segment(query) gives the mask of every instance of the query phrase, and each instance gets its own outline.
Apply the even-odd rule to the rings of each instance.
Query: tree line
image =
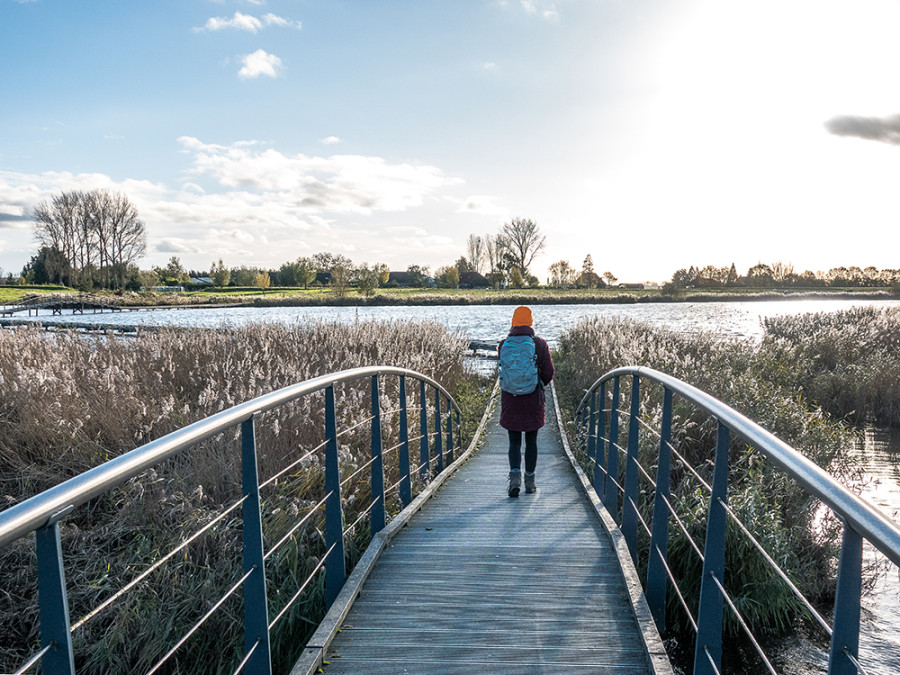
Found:
[[[879,269],[873,266],[862,268],[856,266],[831,268],[827,272],[806,270],[800,273],[796,272],[792,264],[779,261],[771,264],[759,263],[749,268],[746,274],[739,275],[733,263],[730,267],[718,267],[709,265],[701,268],[693,266],[677,270],[673,275],[671,281],[663,286],[663,291],[679,291],[687,289],[706,288],[813,288],[836,287],[887,287],[900,285],[900,269]]]

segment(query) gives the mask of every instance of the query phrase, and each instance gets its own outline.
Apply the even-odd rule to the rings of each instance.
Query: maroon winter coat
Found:
[[[508,430],[515,431],[534,431],[539,429],[545,424],[545,398],[543,387],[538,386],[534,393],[516,396],[505,391],[501,391],[501,409],[500,426]],[[529,326],[517,326],[510,329],[509,336],[529,335],[534,338],[537,359],[539,378],[544,385],[549,384],[554,377],[554,367],[547,342],[540,337],[536,337],[533,328]],[[502,340],[498,346],[498,355],[504,341]]]

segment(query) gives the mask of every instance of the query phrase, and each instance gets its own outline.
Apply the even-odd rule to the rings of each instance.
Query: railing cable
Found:
[[[355,528],[364,518],[368,516],[374,507],[381,501],[381,496],[375,498],[368,507],[363,511],[361,513],[353,523],[343,531],[343,536],[345,536],[355,529]]]
[[[11,675],[22,675],[35,665],[44,655],[54,647],[54,644],[49,644],[34,655],[18,670]]]
[[[247,653],[234,672],[233,675],[238,675],[242,672],[244,668],[251,658],[253,654],[257,648],[260,644],[260,640],[258,639]]]
[[[671,582],[674,590],[695,633],[698,633],[698,626],[684,597],[671,569],[668,564],[666,557],[663,555],[658,546],[654,547],[668,578]]]
[[[297,523],[265,554],[263,559],[266,560],[279,548],[288,540],[292,537],[294,533],[308,521],[326,502],[333,493],[332,490],[315,505],[312,507],[302,519]]]
[[[327,559],[336,547],[337,543],[334,543],[325,553],[307,578],[298,590],[268,626],[269,631],[273,628],[300,596],[315,576],[322,568]]]
[[[151,675],[159,669],[207,620],[227,599],[231,597],[252,574],[258,570],[254,565],[250,570],[241,577],[213,606],[179,641],[146,675]]]
[[[264,488],[295,467],[299,464],[315,455],[315,453],[324,448],[328,441],[326,440],[286,467],[259,485],[260,489]]]
[[[82,626],[143,580],[168,560],[185,548],[215,525],[221,521],[232,511],[240,507],[249,496],[245,496],[232,505],[171,551],[154,563],[147,569],[83,617],[71,625],[70,631],[73,632]]]
[[[733,613],[751,642],[753,646],[765,664],[767,668],[772,675],[779,675],[776,671],[765,654],[749,627],[728,593],[722,584],[714,573],[710,572],[710,576],[717,587],[721,595]]]

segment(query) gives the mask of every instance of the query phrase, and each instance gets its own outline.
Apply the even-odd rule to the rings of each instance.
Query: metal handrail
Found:
[[[144,445],[64,482],[0,513],[0,547],[47,524],[51,519],[56,518],[140,474],[147,469],[209,438],[249,420],[253,415],[267,411],[335,384],[375,375],[406,375],[422,380],[442,393],[447,399],[454,400],[445,388],[429,377],[404,368],[375,366],[356,368],[308,380],[253,399],[199,421]],[[458,405],[453,401],[454,410],[460,412]]]
[[[461,410],[447,390],[432,378],[409,369],[387,366],[371,366],[352,369],[315,378],[266,394],[187,426],[100,465],[0,513],[0,547],[32,533],[36,533],[42,649],[30,658],[21,671],[42,660],[42,672],[74,674],[71,632],[136,585],[161,564],[238,506],[242,507],[244,526],[244,574],[230,589],[153,668],[159,668],[223,602],[243,585],[245,652],[238,669],[254,673],[272,673],[268,631],[280,619],[320,570],[325,569],[326,610],[333,602],[346,578],[343,538],[368,516],[373,535],[385,526],[384,453],[382,447],[382,416],[379,379],[382,375],[399,376],[400,408],[388,412],[399,414],[400,455],[398,459],[401,478],[400,502],[405,508],[411,501],[410,442],[420,440],[421,465],[414,470],[430,469],[422,480],[443,470],[445,456],[452,463],[454,450],[454,422],[459,439]],[[201,442],[240,426],[242,498],[169,554],[73,626],[70,622],[59,523],[79,506]],[[260,414],[321,390],[325,390],[325,442],[293,463],[291,467],[324,447],[325,497],[301,520],[302,524],[324,505],[326,546],[331,545],[312,574],[270,625],[267,620],[268,604],[265,587],[265,560],[299,528],[298,524],[266,554],[261,526],[260,490],[284,472],[261,484],[258,479],[255,422]],[[338,441],[334,385],[367,377],[371,379],[372,414],[353,428],[370,423],[372,459],[362,467],[371,469],[372,501],[352,525],[344,531]],[[420,413],[420,436],[409,440],[406,377],[419,381],[419,405],[412,408]],[[434,430],[429,432],[426,386],[433,388]],[[434,436],[433,455],[427,440]],[[441,402],[448,404],[442,415]]]
[[[637,559],[637,524],[644,521],[636,507],[640,473],[637,469],[640,420],[640,382],[645,379],[663,386],[664,398],[660,431],[646,427],[659,442],[659,456],[650,537],[646,592],[649,606],[661,633],[665,627],[666,581],[674,582],[666,558],[669,512],[687,535],[667,496],[672,454],[679,457],[710,493],[704,552],[687,536],[704,563],[696,623],[688,613],[697,636],[694,659],[694,674],[717,673],[721,669],[723,600],[734,611],[743,630],[749,630],[723,586],[726,519],[735,517],[727,505],[728,456],[732,435],[755,449],[795,481],[803,489],[833,511],[845,523],[835,600],[833,628],[824,624],[831,637],[829,674],[862,673],[858,660],[863,538],[900,567],[900,527],[876,508],[840,484],[831,475],[761,426],[707,393],[676,378],[648,367],[625,366],[608,372],[594,382],[576,407],[575,418],[587,447],[587,461],[594,465],[593,486],[608,509],[615,515],[622,495],[621,526],[632,559]],[[708,485],[674,448],[671,442],[673,394],[677,395],[719,423],[712,482]],[[619,409],[619,383],[621,377],[632,377],[631,410]],[[629,417],[627,449],[618,446],[619,414]],[[809,609],[809,602],[777,565],[775,570]],[[625,456],[625,486],[618,483],[620,450]],[[611,407],[606,408],[608,382],[613,382]],[[609,413],[609,435],[604,437],[605,417]],[[606,467],[600,462],[606,446]],[[813,610],[814,617],[823,624],[821,616]],[[760,546],[750,534],[753,545]],[[738,521],[742,532],[747,529]]]

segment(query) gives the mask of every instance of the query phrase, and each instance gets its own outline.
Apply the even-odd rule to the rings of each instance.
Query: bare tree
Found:
[[[41,202],[34,209],[35,238],[42,246],[58,250],[67,262],[68,268],[67,284],[73,285],[92,280],[95,273],[102,285],[124,287],[126,270],[142,256],[146,249],[145,228],[134,206],[125,195],[97,189],[89,192],[67,191],[54,196],[49,203]]]
[[[485,240],[489,235],[485,237],[473,234],[470,234],[467,241],[467,259],[472,271],[481,274],[481,270],[483,269],[486,255],[486,244]]]
[[[511,263],[520,269],[523,275],[527,275],[530,266],[537,254],[543,250],[545,243],[545,237],[535,222],[529,219],[513,218],[510,222],[503,225],[502,234],[506,241]]]

